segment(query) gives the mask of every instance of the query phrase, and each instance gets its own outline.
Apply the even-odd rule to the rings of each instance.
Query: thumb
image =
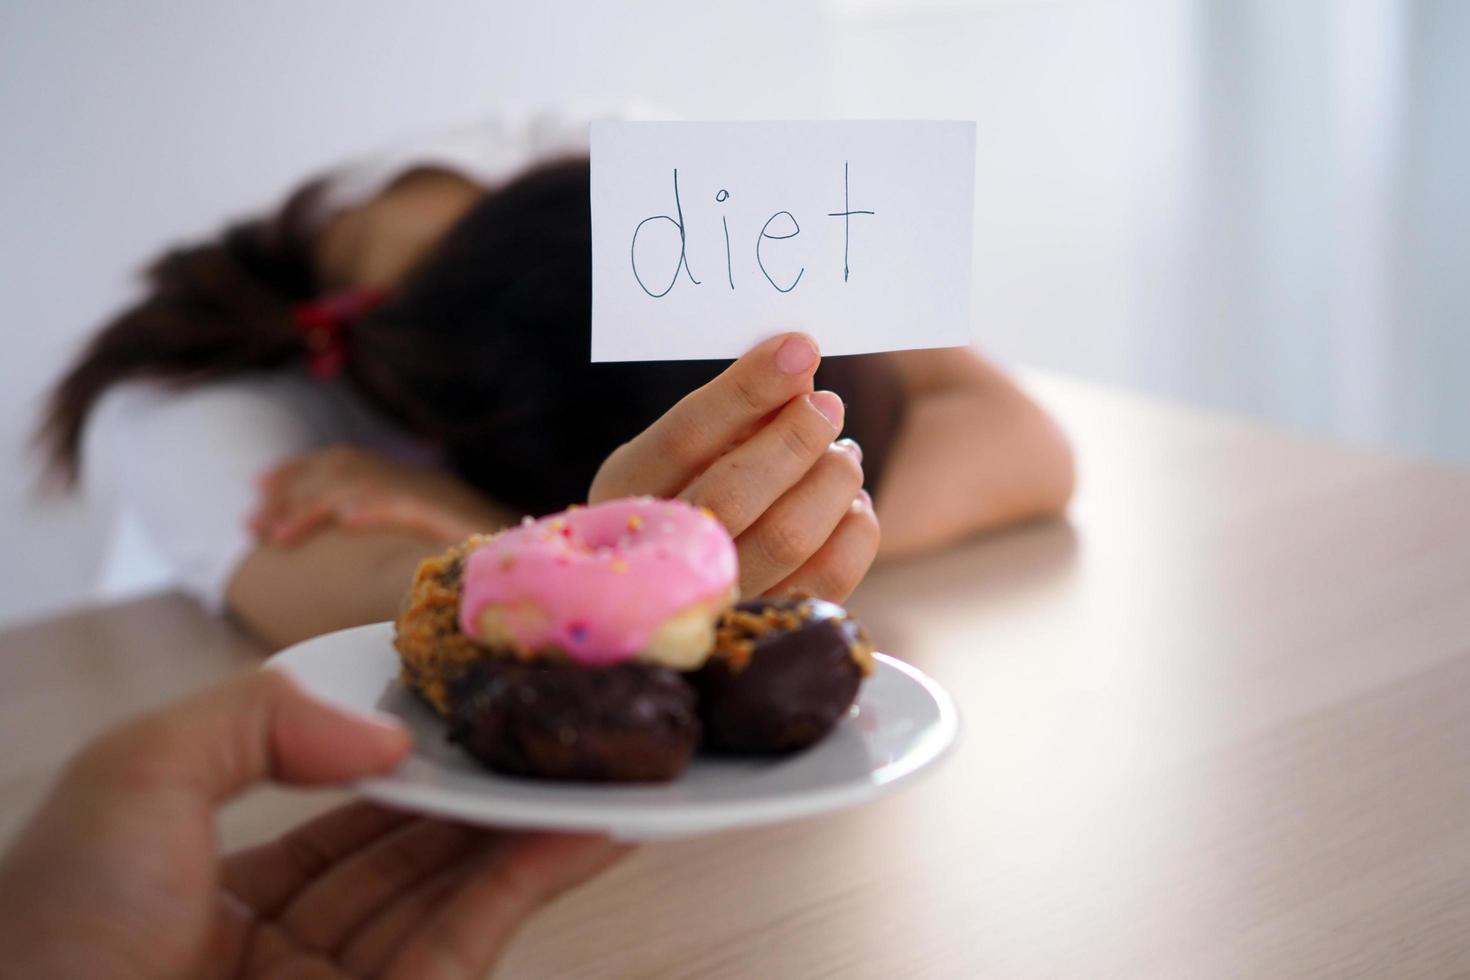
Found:
[[[213,815],[218,803],[257,782],[272,780],[296,784],[332,783],[387,770],[404,758],[410,738],[402,726],[348,713],[311,698],[278,670],[257,670],[115,729],[92,743],[76,760],[0,862],[0,947],[10,952],[65,959],[66,968],[21,969],[27,975],[147,976],[182,975],[204,947],[215,908],[210,897],[216,882]]]
[[[391,770],[407,755],[412,740],[406,728],[390,719],[353,713],[311,697],[283,672],[270,668],[250,672],[135,721],[104,737],[85,753],[80,764],[157,789],[185,790],[216,804],[261,781],[310,786],[337,783]]]

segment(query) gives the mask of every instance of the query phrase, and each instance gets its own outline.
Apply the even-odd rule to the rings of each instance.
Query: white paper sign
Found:
[[[965,122],[596,122],[590,131],[593,289],[592,361],[734,358],[775,332],[800,329],[816,337],[824,354],[847,354],[968,344],[974,179],[974,123]]]

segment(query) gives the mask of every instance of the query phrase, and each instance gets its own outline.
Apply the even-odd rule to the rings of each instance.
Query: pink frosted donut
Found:
[[[620,499],[527,522],[489,538],[469,555],[465,570],[459,622],[465,634],[492,648],[509,648],[524,656],[555,648],[580,664],[605,665],[637,658],[683,669],[698,667],[712,646],[714,618],[732,601],[737,573],[736,547],[722,524],[707,512],[679,501],[644,498]]]

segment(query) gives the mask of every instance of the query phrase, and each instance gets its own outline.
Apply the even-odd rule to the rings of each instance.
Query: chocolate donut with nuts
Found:
[[[778,754],[804,749],[824,737],[851,708],[863,679],[873,671],[872,647],[863,629],[841,606],[815,598],[791,597],[745,601],[724,614],[717,629],[715,649],[703,667],[692,675],[704,730],[704,749],[725,753]]]

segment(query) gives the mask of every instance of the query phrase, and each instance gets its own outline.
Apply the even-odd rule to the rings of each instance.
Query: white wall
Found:
[[[75,505],[36,506],[21,453],[41,392],[98,319],[129,297],[133,272],[162,246],[269,203],[309,171],[406,133],[470,119],[489,108],[591,98],[651,98],[688,117],[918,116],[975,118],[979,123],[976,336],[999,355],[1267,417],[1304,430],[1470,462],[1470,413],[1457,393],[1470,368],[1470,287],[1463,272],[1470,188],[1470,5],[1452,0],[1147,0],[1137,2],[817,0],[397,4],[263,0],[249,4],[16,0],[0,6],[0,273],[7,302],[0,390],[0,619],[67,604],[89,592],[103,535]]]

